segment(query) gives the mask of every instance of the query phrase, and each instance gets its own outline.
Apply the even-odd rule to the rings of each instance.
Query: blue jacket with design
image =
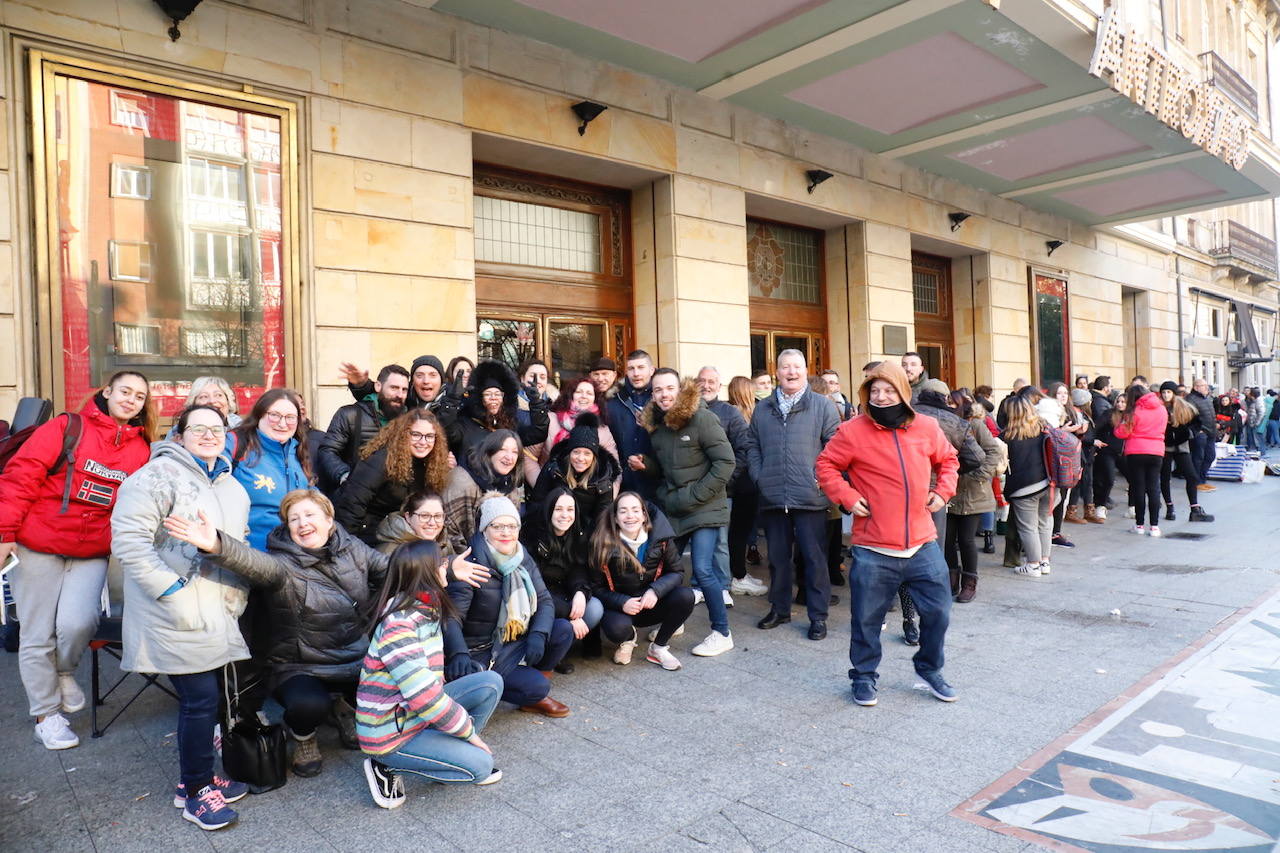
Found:
[[[310,483],[297,457],[297,440],[292,438],[284,443],[277,442],[258,432],[260,452],[249,451],[234,463],[233,476],[244,488],[250,499],[248,542],[254,549],[265,550],[268,534],[281,523],[279,507],[284,496],[290,491],[309,487]],[[232,458],[236,458],[235,435],[229,433],[228,442]]]

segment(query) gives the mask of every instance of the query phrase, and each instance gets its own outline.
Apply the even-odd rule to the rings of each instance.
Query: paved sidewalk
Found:
[[[671,674],[638,660],[624,669],[605,660],[579,665],[575,675],[557,677],[554,694],[573,708],[572,717],[552,721],[501,710],[485,734],[506,777],[492,788],[430,786],[407,780],[410,802],[392,813],[374,807],[359,771],[358,754],[340,750],[333,731],[321,730],[325,773],[242,803],[240,826],[206,834],[180,820],[170,801],[176,770],[174,702],[153,690],[99,740],[89,739],[86,712],[72,722],[84,740],[77,749],[52,754],[34,745],[13,655],[0,654],[0,716],[9,723],[0,730],[0,851],[369,850],[412,845],[434,850],[713,850],[1011,851],[1040,849],[1031,840],[999,834],[950,813],[1023,764],[1028,772],[1043,764],[1028,760],[1243,608],[1280,587],[1280,479],[1268,477],[1262,485],[1223,485],[1205,500],[1216,524],[1167,523],[1162,530],[1208,534],[1201,540],[1136,538],[1123,520],[1069,529],[1080,547],[1054,551],[1054,575],[1040,579],[1017,577],[984,554],[978,600],[953,609],[946,672],[962,698],[946,706],[919,689],[897,623],[888,625],[879,706],[861,709],[851,703],[847,678],[848,602],[844,587],[825,643],[808,642],[801,610],[792,624],[766,633],[753,627],[766,608],[762,599],[740,599],[731,616],[737,649],[708,661],[686,653],[708,630],[702,609],[673,647],[686,669]],[[1280,657],[1280,637],[1259,631],[1260,657]]]

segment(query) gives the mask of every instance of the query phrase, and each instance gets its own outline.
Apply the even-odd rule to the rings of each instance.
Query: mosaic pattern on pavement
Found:
[[[1124,853],[1151,850],[1248,853],[1276,850],[1280,832],[1280,593],[1271,593],[1266,600],[1217,627],[1197,643],[992,786],[960,806],[952,813],[1002,833],[1058,849]]]

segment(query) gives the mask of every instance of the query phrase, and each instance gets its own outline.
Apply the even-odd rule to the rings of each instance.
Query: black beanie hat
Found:
[[[420,367],[425,365],[434,368],[443,380],[445,377],[445,369],[440,359],[433,355],[422,355],[413,360],[410,372],[411,376]]]
[[[599,437],[599,420],[592,412],[583,412],[577,416],[574,427],[564,441],[567,446],[566,454],[575,449],[584,448],[588,449],[598,456],[600,452]]]
[[[1171,380],[1167,380],[1160,385],[1159,390],[1162,392],[1168,390],[1176,393],[1178,387],[1177,383]]]

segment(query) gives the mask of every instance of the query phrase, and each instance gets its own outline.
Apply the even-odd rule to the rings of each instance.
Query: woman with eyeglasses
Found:
[[[237,399],[231,386],[224,378],[217,376],[201,376],[192,381],[184,406],[184,410],[199,405],[208,405],[220,412],[226,419],[228,428],[234,428],[242,422]],[[178,433],[176,423],[164,438],[177,441]]]
[[[222,693],[220,670],[228,663],[250,657],[237,621],[247,604],[248,584],[236,573],[208,562],[196,547],[170,536],[162,523],[171,515],[195,522],[201,515],[239,541],[246,533],[250,499],[232,473],[225,453],[227,426],[225,413],[208,403],[185,408],[176,421],[173,439],[157,444],[150,461],[122,484],[112,519],[112,550],[124,574],[123,670],[167,675],[178,695],[177,740],[180,774],[173,802],[183,808],[182,817],[205,830],[217,830],[237,820],[237,813],[227,806],[250,793],[247,784],[215,775],[214,735]]]
[[[467,559],[472,552],[468,549],[459,554],[454,553],[445,534],[445,516],[442,498],[434,492],[422,491],[408,495],[399,511],[386,516],[377,528],[377,549],[389,556],[401,545],[424,541],[436,543],[446,567],[447,581],[460,580],[476,588],[489,577],[489,569]]]
[[[259,550],[265,549],[268,534],[279,524],[279,506],[284,496],[295,489],[307,488],[312,480],[307,438],[307,426],[302,417],[303,405],[297,392],[286,387],[267,390],[254,404],[249,415],[229,436],[228,443],[232,458],[233,473],[250,497],[248,544]]]
[[[335,504],[337,521],[351,533],[371,545],[378,544],[377,529],[384,519],[398,511],[410,493],[424,491],[438,492],[443,489],[448,475],[448,448],[439,422],[430,410],[424,407],[407,412],[393,420],[360,450],[361,458],[339,490]]]

